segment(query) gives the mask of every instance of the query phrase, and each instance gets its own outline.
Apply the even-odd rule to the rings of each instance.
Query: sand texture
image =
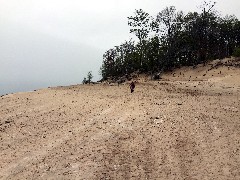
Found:
[[[212,64],[204,67],[188,68],[183,68],[164,75],[160,81],[152,81],[142,78],[137,79],[135,92],[131,94],[127,83],[122,85],[104,83],[92,85],[79,85],[44,89],[31,92],[11,94],[0,97],[0,179],[97,179],[157,179],[164,180],[168,179],[189,180],[240,180],[240,68],[235,67],[219,66],[211,69]]]

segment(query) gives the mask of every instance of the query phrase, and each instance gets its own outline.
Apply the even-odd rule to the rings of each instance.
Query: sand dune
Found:
[[[143,78],[137,79],[136,90],[132,95],[127,84],[118,86],[113,84],[81,85],[43,89],[32,92],[11,94],[4,96],[0,98],[0,179],[164,179],[233,179],[240,179],[240,68],[235,67],[207,65],[194,68],[182,68],[164,75],[160,81],[150,81]]]

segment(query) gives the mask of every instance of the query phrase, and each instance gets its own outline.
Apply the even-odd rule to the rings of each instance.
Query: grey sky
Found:
[[[80,83],[87,72],[91,70],[96,80],[100,79],[98,72],[102,62],[102,56],[105,51],[133,37],[129,32],[129,28],[127,24],[127,17],[133,15],[134,10],[141,8],[150,14],[154,16],[164,8],[171,5],[176,6],[177,10],[190,11],[198,11],[197,6],[201,5],[202,0],[186,0],[182,1],[176,0],[89,0],[85,1],[79,0],[0,0],[0,94],[11,92],[31,90],[38,88],[51,86],[75,84]],[[240,19],[240,0],[217,0],[216,9],[223,14],[234,14]]]

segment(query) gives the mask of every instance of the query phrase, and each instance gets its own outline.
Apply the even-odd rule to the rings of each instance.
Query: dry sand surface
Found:
[[[234,180],[240,179],[240,68],[221,66],[211,69],[210,65],[205,67],[189,68],[183,68],[171,73],[164,75],[160,81],[146,81],[141,78],[136,85],[135,93],[131,94],[127,84],[118,86],[114,84],[81,85],[43,89],[32,92],[20,93],[6,95],[0,98],[0,179],[133,179],[171,179],[206,180],[211,179]]]

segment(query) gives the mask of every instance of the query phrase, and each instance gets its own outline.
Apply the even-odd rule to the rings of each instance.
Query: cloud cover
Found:
[[[183,1],[175,0],[165,0],[161,1],[157,0],[93,0],[29,0],[0,0],[0,94],[21,91],[33,90],[33,89],[51,86],[75,84],[80,83],[88,71],[93,71],[94,81],[99,79],[98,71],[101,65],[103,53],[108,49],[125,41],[133,37],[129,32],[129,28],[127,24],[127,17],[133,15],[134,10],[141,8],[150,14],[154,16],[167,6],[174,5],[177,9],[185,12],[192,11],[198,11],[197,6],[200,6],[202,1],[198,0],[187,0]],[[240,15],[238,9],[240,2],[236,0],[230,0],[227,2],[222,0],[218,0],[215,8],[223,14],[235,14],[239,19]]]

